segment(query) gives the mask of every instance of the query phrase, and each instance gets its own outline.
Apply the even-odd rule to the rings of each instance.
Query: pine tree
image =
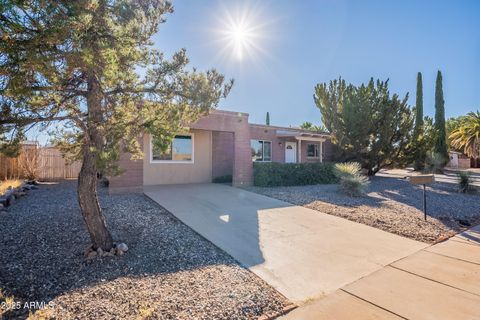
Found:
[[[442,81],[442,75],[440,71],[438,71],[437,74],[435,92],[435,135],[434,156],[436,157],[436,161],[441,167],[445,166],[448,161],[449,157],[446,136],[445,113],[444,98],[443,94]]]
[[[415,125],[414,129],[413,142],[415,150],[414,169],[417,170],[421,170],[424,168],[426,157],[426,147],[423,142],[423,136],[424,132],[423,127],[424,123],[423,114],[423,89],[422,76],[421,72],[418,72],[417,77],[416,99],[415,112]]]
[[[338,160],[343,161],[355,161],[360,162],[363,168],[367,169],[369,175],[375,175],[382,167],[394,165],[405,165],[406,160],[410,160],[408,147],[411,142],[414,117],[407,103],[408,94],[402,99],[396,94],[390,95],[388,87],[388,81],[372,80],[359,86],[348,84],[342,78],[325,83],[318,84],[315,88],[314,100],[321,113],[323,122],[326,128],[331,135],[332,141],[342,152]]]
[[[97,199],[97,172],[118,173],[117,163],[121,152],[130,152],[133,158],[139,158],[143,156],[139,138],[145,132],[160,137],[158,144],[167,145],[181,128],[183,123],[191,123],[217,105],[220,99],[228,94],[232,82],[225,84],[223,75],[214,70],[203,73],[187,68],[188,60],[185,50],[180,50],[169,60],[158,50],[153,48],[151,39],[165,20],[165,15],[174,11],[170,1],[160,0],[131,1],[127,0],[84,0],[72,1],[38,0],[23,1],[3,0],[0,6],[0,43],[2,79],[0,89],[0,111],[9,110],[11,123],[0,123],[4,129],[6,125],[14,125],[10,132],[27,128],[35,124],[56,122],[62,125],[64,129],[57,138],[61,146],[82,162],[77,191],[79,204],[94,249],[101,248],[107,251],[111,249],[113,242]]]
[[[270,125],[270,116],[268,111],[266,114],[266,125]]]

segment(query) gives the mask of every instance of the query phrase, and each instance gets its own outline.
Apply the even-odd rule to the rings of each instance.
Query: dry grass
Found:
[[[4,194],[9,187],[16,188],[22,185],[22,180],[16,179],[6,179],[8,180],[1,181],[0,184],[0,195]]]

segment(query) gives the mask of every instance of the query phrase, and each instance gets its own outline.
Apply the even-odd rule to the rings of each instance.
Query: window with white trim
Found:
[[[307,146],[307,157],[312,158],[319,158],[320,156],[320,145],[316,143],[308,143]]]
[[[271,157],[272,151],[271,141],[257,140],[251,140],[251,147],[252,161],[257,162],[267,162],[271,161]]]
[[[171,144],[164,149],[161,148],[155,145],[154,142],[155,137],[152,137],[151,146],[151,162],[193,162],[193,134],[183,134],[181,135],[176,135]]]

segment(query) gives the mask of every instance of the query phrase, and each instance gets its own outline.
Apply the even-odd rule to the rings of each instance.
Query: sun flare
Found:
[[[254,36],[249,30],[246,26],[240,24],[238,25],[232,25],[229,30],[227,30],[228,34],[230,38],[231,46],[233,54],[238,60],[242,60],[244,56],[244,51],[251,50],[250,47],[252,43]]]
[[[246,60],[247,58],[254,59],[259,53],[263,52],[263,48],[261,47],[265,41],[264,25],[260,23],[259,11],[248,7],[243,7],[245,8],[234,11],[230,10],[224,10],[222,17],[220,21],[221,23],[217,31],[220,35],[220,39],[222,47],[222,52],[227,54],[236,61]]]

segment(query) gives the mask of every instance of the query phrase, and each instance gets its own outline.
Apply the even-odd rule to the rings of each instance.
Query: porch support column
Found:
[[[234,137],[234,152],[233,175],[233,186],[253,185],[253,164],[251,155],[250,140],[250,134],[248,122],[248,118],[243,119],[239,119],[235,126]]]
[[[320,146],[319,150],[320,154],[320,161],[322,164],[323,160],[323,141],[320,141]]]
[[[303,140],[299,139],[298,142],[298,159],[297,163],[301,163],[302,162],[301,155],[301,141]]]

